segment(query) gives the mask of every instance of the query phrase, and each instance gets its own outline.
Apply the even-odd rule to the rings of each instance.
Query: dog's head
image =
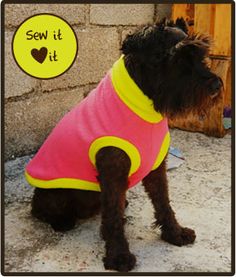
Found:
[[[124,41],[121,49],[125,56],[125,62],[128,72],[137,84],[147,96],[153,100],[155,109],[160,112],[168,116],[182,114],[190,110],[194,110],[208,106],[219,93],[223,84],[220,78],[211,71],[207,63],[207,59],[211,43],[209,37],[197,34],[188,34],[188,29],[187,24],[182,18],[175,21],[176,22],[164,20],[154,25],[145,26],[140,30],[131,35],[128,35]]]

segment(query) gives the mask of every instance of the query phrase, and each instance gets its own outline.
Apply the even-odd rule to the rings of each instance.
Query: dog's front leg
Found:
[[[101,188],[101,200],[102,220],[101,231],[103,238],[105,241],[106,255],[103,260],[106,269],[112,269],[120,271],[129,271],[134,267],[136,260],[135,256],[129,251],[129,246],[124,233],[124,212],[126,201],[125,196],[128,185],[128,176],[130,168],[130,160],[126,153],[118,148],[112,147],[105,147],[98,152],[96,156],[96,165],[98,173],[98,178]]]
[[[180,246],[188,244],[193,243],[196,237],[194,230],[187,228],[181,227],[175,218],[175,214],[171,207],[169,202],[168,189],[168,185],[166,173],[166,164],[164,160],[160,166],[155,170],[149,173],[143,180],[143,185],[151,200],[155,210],[155,218],[156,220],[155,225],[160,227],[162,231],[162,239],[172,244]]]

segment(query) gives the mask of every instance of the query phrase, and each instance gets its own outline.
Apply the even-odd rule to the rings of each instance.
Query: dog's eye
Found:
[[[211,59],[209,57],[205,57],[203,61],[204,65],[209,69],[211,68]]]

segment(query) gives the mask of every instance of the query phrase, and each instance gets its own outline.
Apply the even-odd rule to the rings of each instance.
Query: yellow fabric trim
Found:
[[[157,169],[164,159],[168,151],[170,143],[170,133],[168,132],[165,136],[165,137],[162,144],[160,151],[156,160],[152,168],[152,170],[153,170]]]
[[[101,191],[99,183],[96,183],[78,179],[68,178],[61,178],[49,180],[42,180],[31,177],[26,171],[25,174],[26,179],[30,185],[41,188],[46,189],[60,188],[64,188],[79,189],[84,190]]]
[[[96,161],[96,155],[97,153],[101,148],[109,146],[113,146],[121,149],[126,152],[126,153],[129,157],[131,161],[131,166],[129,174],[129,176],[136,172],[140,166],[141,162],[141,160],[139,152],[135,146],[129,142],[123,139],[117,137],[111,136],[105,136],[97,139],[93,141],[94,142],[90,145],[89,154],[90,161],[95,165]]]
[[[124,61],[124,56],[122,55],[120,59],[114,63],[111,73],[111,80],[116,92],[120,98],[133,112],[146,121],[152,123],[157,123],[163,119],[162,115],[154,109],[153,101],[146,96],[136,84],[133,80],[129,75],[126,69]]]

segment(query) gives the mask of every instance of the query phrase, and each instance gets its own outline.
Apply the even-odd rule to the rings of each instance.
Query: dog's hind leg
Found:
[[[160,166],[155,170],[149,173],[143,180],[143,184],[148,195],[151,200],[154,207],[155,213],[155,218],[156,220],[155,225],[160,227],[162,231],[162,239],[168,242],[178,246],[187,245],[185,244],[193,243],[196,237],[195,233],[192,229],[181,227],[175,218],[175,214],[170,205],[169,200],[168,189],[168,185],[166,173],[166,165],[164,160]]]
[[[32,215],[41,220],[51,224],[52,228],[56,231],[66,231],[72,229],[76,223],[76,219],[83,219],[88,218],[100,212],[100,192],[80,190],[78,189],[44,189],[36,188],[34,194],[32,201]]]
[[[50,224],[55,231],[66,231],[72,229],[74,226],[76,221],[76,217],[75,200],[73,195],[73,191],[68,189],[47,189],[35,188],[34,194],[31,205],[33,206],[31,212],[33,216],[37,218]]]
[[[128,176],[131,164],[129,158],[126,153],[118,148],[112,147],[104,147],[96,154],[96,165],[98,172],[98,177],[101,187],[101,202],[102,220],[101,231],[103,238],[105,241],[106,255],[103,260],[105,268],[121,271],[129,271],[134,267],[136,260],[135,256],[129,251],[129,245],[125,237],[124,230],[124,219],[123,219],[126,202],[125,197],[126,191],[128,187]]]

